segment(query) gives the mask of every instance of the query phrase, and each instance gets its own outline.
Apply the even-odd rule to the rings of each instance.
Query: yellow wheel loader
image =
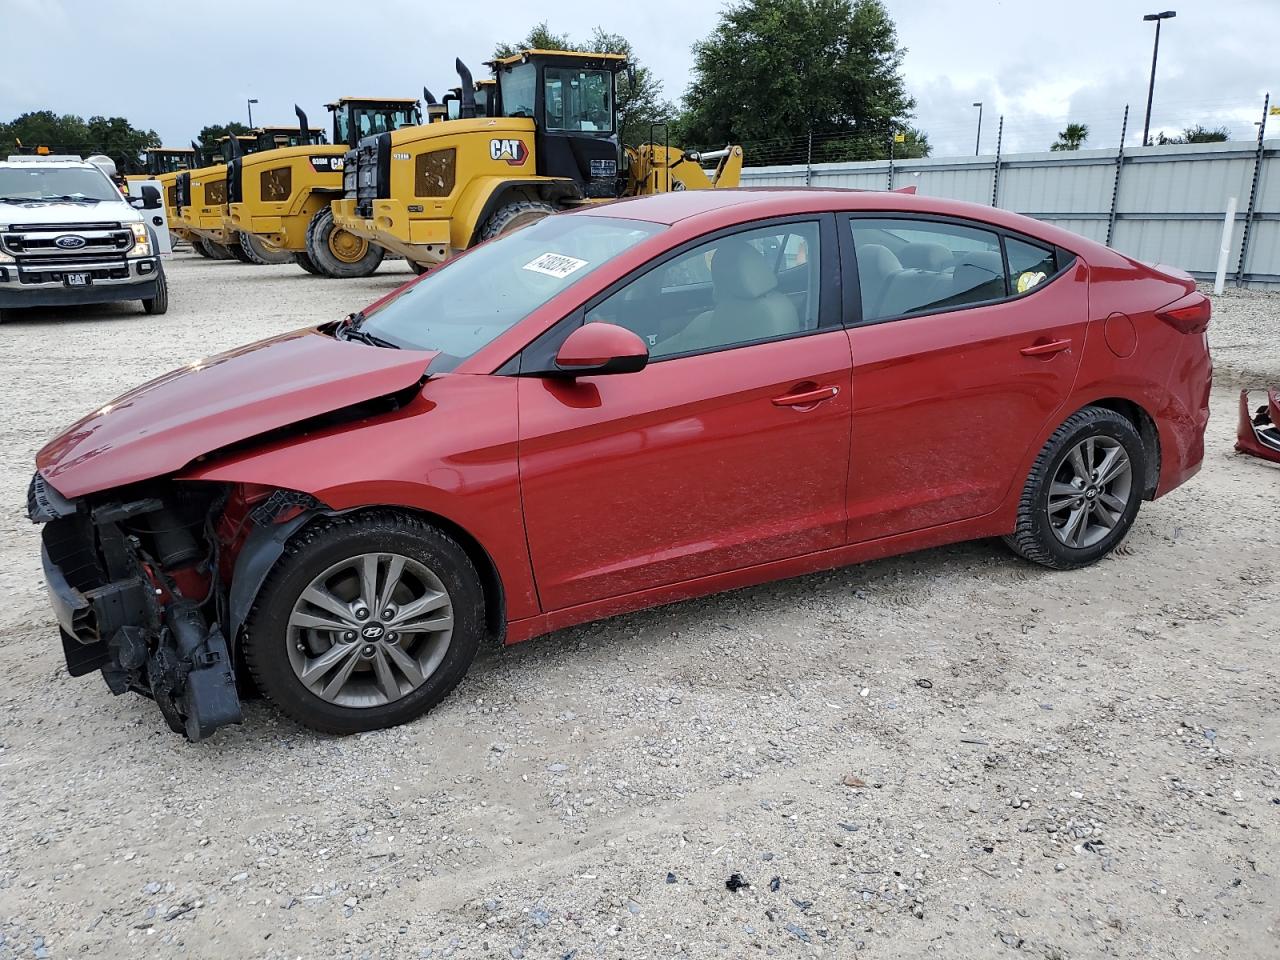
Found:
[[[175,197],[178,209],[177,226],[187,232],[197,253],[214,259],[238,259],[248,263],[248,258],[232,233],[224,227],[223,214],[227,199],[227,167],[237,152],[250,152],[256,150],[258,141],[254,135],[242,135],[234,138],[225,136],[218,139],[214,156],[196,158],[198,163],[208,160],[207,164],[179,174],[175,187]]]
[[[238,244],[247,261],[261,265],[291,263],[295,261],[294,252],[252,232],[236,221],[236,216],[244,202],[245,166],[250,166],[249,180],[265,166],[271,166],[262,184],[270,191],[278,191],[289,186],[292,172],[286,165],[284,169],[274,165],[277,160],[290,152],[314,144],[324,144],[324,130],[309,126],[301,110],[297,110],[300,122],[297,127],[265,126],[254,129],[255,145],[252,151],[234,150],[227,168],[227,202],[223,209],[223,227],[231,243]],[[255,193],[251,182],[250,193]]]
[[[342,195],[343,155],[363,137],[421,123],[420,105],[415,98],[365,98],[345,97],[327,105],[333,119],[332,144],[325,143],[321,130],[313,129],[307,138],[250,154],[232,161],[229,179],[228,216],[225,227],[238,232],[246,248],[290,257],[309,273],[333,277],[360,277],[373,273],[385,255],[382,247],[335,227],[329,211],[330,201]],[[300,129],[307,129],[306,113],[296,106]]]
[[[421,271],[481,241],[520,227],[564,207],[646,193],[738,186],[743,157],[739,145],[700,156],[655,143],[625,150],[619,142],[614,94],[616,73],[627,66],[625,57],[614,54],[529,50],[491,62],[496,81],[481,111],[470,73],[460,60],[456,64],[460,79],[457,119],[394,131],[363,139],[345,158],[343,198],[332,203],[332,222],[349,233],[401,254]],[[701,164],[713,160],[719,164],[709,176]]]

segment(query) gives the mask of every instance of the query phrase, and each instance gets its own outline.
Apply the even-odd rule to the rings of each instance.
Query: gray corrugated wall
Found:
[[[1230,196],[1239,198],[1227,278],[1235,277],[1257,153],[1257,142],[1230,142],[1126,149],[1116,200],[1113,247],[1145,261],[1174,264],[1207,280],[1216,270],[1223,218]],[[1117,168],[1115,148],[1061,153],[1022,154],[1001,156],[998,206],[1044,220],[1101,242],[1106,240]],[[920,194],[991,204],[995,161],[994,156],[902,160],[893,163],[893,187],[915,185]],[[1280,139],[1264,143],[1245,277],[1252,283],[1280,285]],[[808,172],[812,186],[887,189],[891,165],[886,161],[813,165]],[[743,168],[743,186],[804,185],[807,167],[800,165]]]

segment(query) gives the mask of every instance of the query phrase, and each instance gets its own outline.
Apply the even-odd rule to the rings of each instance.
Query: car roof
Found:
[[[570,215],[595,215],[640,220],[671,226],[680,223],[691,227],[705,220],[709,230],[771,217],[823,212],[878,212],[955,217],[1027,234],[1077,253],[1100,245],[1053,225],[1002,209],[962,201],[917,195],[913,192],[801,187],[749,187],[676,191],[580,207]]]

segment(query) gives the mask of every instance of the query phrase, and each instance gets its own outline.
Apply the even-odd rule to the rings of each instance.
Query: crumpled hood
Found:
[[[118,202],[108,201],[93,203],[37,202],[27,203],[0,203],[0,225],[18,227],[29,224],[76,224],[114,222],[125,223],[138,222],[143,219],[139,212],[122,199]]]
[[[37,454],[37,468],[62,496],[76,497],[177,471],[199,456],[291,424],[409,388],[421,379],[436,352],[389,349],[336,340],[310,328],[249,345],[178,369],[134,389],[73,424]]]

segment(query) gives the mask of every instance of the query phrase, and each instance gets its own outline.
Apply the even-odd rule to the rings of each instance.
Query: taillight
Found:
[[[1200,333],[1207,329],[1211,314],[1211,304],[1207,297],[1196,291],[1156,311],[1157,317],[1184,334]]]

